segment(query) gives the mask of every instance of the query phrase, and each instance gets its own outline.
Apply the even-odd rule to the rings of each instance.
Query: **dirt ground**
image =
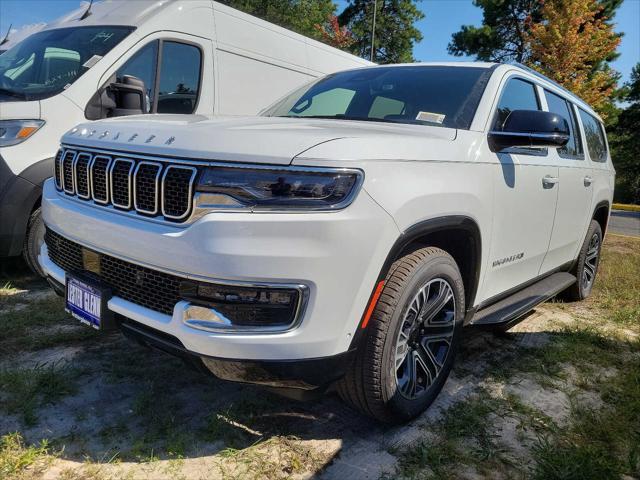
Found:
[[[435,403],[420,418],[402,427],[383,427],[345,406],[333,394],[306,404],[281,398],[261,389],[223,382],[186,367],[181,361],[130,342],[118,334],[98,334],[78,324],[64,312],[63,303],[44,283],[29,276],[21,264],[5,265],[0,284],[0,479],[120,479],[317,478],[338,479],[421,478],[640,478],[640,262],[640,240],[608,236],[596,291],[590,301],[569,305],[557,300],[542,305],[508,333],[500,335],[469,329],[455,369]]]

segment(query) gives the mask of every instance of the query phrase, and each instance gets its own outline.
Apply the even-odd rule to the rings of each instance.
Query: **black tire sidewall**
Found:
[[[45,228],[41,213],[41,209],[37,208],[31,215],[28,224],[28,228],[26,234],[25,243],[23,247],[23,256],[29,267],[37,274],[44,277],[44,272],[41,268],[38,259],[39,253],[39,245],[38,240],[41,235],[44,235]]]
[[[383,397],[394,415],[406,419],[412,418],[424,411],[434,400],[442,388],[452,368],[460,341],[465,308],[464,287],[460,273],[453,259],[447,256],[441,256],[428,259],[416,268],[400,296],[398,303],[390,321],[383,349],[381,381],[383,389]],[[435,278],[441,278],[447,281],[452,288],[456,304],[456,315],[454,333],[451,348],[441,372],[425,394],[413,400],[406,399],[398,392],[395,371],[395,357],[394,352],[397,339],[404,316],[417,292],[427,283]]]
[[[589,296],[593,288],[598,270],[600,261],[600,257],[603,240],[603,237],[600,225],[596,221],[592,221],[589,228],[579,256],[577,272],[577,276],[579,295],[580,299],[584,299]],[[594,235],[597,234],[599,239],[598,254],[596,263],[596,267],[593,280],[588,288],[583,282],[583,274],[585,266],[586,257],[590,242]]]

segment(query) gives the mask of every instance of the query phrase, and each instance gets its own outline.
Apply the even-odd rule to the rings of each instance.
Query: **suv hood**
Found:
[[[147,115],[103,120],[81,124],[65,134],[62,139],[62,143],[94,148],[144,154],[210,160],[251,163],[290,164],[293,159],[315,146],[340,139],[360,139],[388,145],[389,149],[410,137],[422,142],[426,139],[437,139],[447,141],[455,140],[456,130],[446,128],[388,124],[372,122],[292,118],[262,117],[209,117],[194,115]],[[367,149],[366,159],[371,159],[371,150]]]

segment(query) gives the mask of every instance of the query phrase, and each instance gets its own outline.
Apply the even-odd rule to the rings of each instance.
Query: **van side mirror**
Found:
[[[99,89],[89,102],[85,110],[85,117],[90,120],[96,120],[111,117],[134,115],[147,113],[147,108],[146,90],[144,81],[134,76],[124,75],[119,83],[115,75],[113,75],[103,88]]]
[[[488,137],[490,149],[496,153],[508,148],[515,147],[529,148],[534,147],[562,147],[568,143],[570,130],[567,120],[561,116],[555,113],[533,110],[514,110],[509,114],[504,123],[502,130],[494,130],[489,132]]]

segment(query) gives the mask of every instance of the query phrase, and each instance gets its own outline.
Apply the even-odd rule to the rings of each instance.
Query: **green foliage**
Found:
[[[474,5],[483,9],[483,21],[481,26],[465,25],[461,26],[461,30],[453,34],[448,49],[449,53],[458,56],[475,56],[478,60],[504,62],[512,61],[523,62],[527,61],[530,55],[525,36],[529,24],[541,21],[541,2],[537,0],[474,0]]]
[[[332,0],[221,0],[224,4],[301,34],[315,39],[322,40],[322,35],[315,25],[324,25],[329,17],[334,14],[336,7]]]
[[[391,63],[414,62],[413,49],[414,44],[422,40],[422,35],[414,24],[425,16],[418,8],[416,0],[377,0],[374,52],[373,60],[377,63]],[[367,59],[371,58],[371,38],[373,22],[374,0],[350,0],[348,5],[339,17],[340,24],[346,26],[351,31],[354,41],[349,48],[353,53]]]
[[[620,111],[614,124],[609,126],[609,140],[612,157],[617,173],[615,198],[616,202],[640,204],[640,136],[637,132],[640,132],[640,62],[633,68],[630,81],[623,90],[624,99],[629,102],[626,108]]]

